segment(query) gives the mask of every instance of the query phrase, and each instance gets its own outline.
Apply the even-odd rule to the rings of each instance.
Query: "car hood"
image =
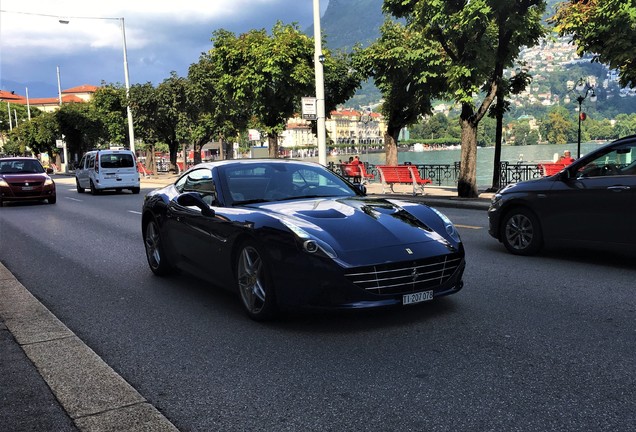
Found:
[[[338,252],[347,252],[364,251],[368,255],[380,249],[397,248],[401,251],[412,246],[414,251],[426,245],[427,250],[431,250],[431,244],[440,245],[444,250],[453,249],[449,241],[436,231],[444,227],[441,218],[428,207],[418,204],[381,199],[359,198],[320,198],[272,203],[258,204],[261,210],[290,223],[332,246]]]
[[[48,174],[42,173],[30,173],[28,174],[1,174],[0,177],[4,179],[8,183],[16,183],[37,182],[43,182],[49,178]]]

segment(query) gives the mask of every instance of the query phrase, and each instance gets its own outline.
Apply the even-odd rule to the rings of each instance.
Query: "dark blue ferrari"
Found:
[[[173,184],[149,193],[143,204],[142,231],[149,267],[157,275],[166,275],[177,269],[192,273],[217,285],[237,290],[249,317],[258,320],[270,319],[280,310],[309,308],[316,309],[347,309],[411,305],[458,292],[461,288],[466,255],[458,233],[448,218],[435,209],[409,200],[366,197],[363,185],[354,185],[319,164],[289,160],[248,159],[203,163],[188,170]]]

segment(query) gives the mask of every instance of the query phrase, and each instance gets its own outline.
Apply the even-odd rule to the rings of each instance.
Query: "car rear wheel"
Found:
[[[241,246],[236,265],[236,276],[240,295],[242,303],[249,317],[258,321],[262,321],[270,319],[274,317],[276,313],[275,297],[264,255],[253,242],[248,241]]]
[[[172,267],[168,261],[164,252],[163,245],[160,236],[158,227],[155,221],[152,220],[146,224],[144,231],[144,242],[148,264],[153,273],[159,276],[164,276],[170,274],[172,270]]]
[[[90,190],[92,195],[98,195],[100,192],[95,186],[92,180],[90,182]]]
[[[501,238],[504,245],[509,252],[518,255],[531,255],[535,254],[541,249],[543,242],[541,227],[537,218],[531,211],[523,208],[513,209],[506,214],[502,226],[502,233]]]
[[[139,194],[140,192],[140,187],[133,187],[131,190],[132,193],[135,194]]]
[[[78,193],[83,193],[85,192],[85,188],[81,187],[78,179],[76,177],[76,189]]]

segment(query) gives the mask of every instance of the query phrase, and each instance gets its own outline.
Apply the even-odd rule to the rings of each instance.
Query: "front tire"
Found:
[[[242,303],[247,314],[252,319],[258,321],[265,321],[273,318],[277,312],[274,292],[264,254],[261,251],[252,241],[247,241],[240,247],[238,257],[236,261],[236,278],[239,292]]]
[[[530,211],[524,208],[516,208],[508,212],[503,221],[501,235],[502,241],[507,250],[513,254],[527,256],[536,254],[541,248],[543,244],[543,237],[541,227],[537,217]]]
[[[85,188],[81,187],[81,186],[78,179],[76,177],[76,189],[78,193],[83,193],[85,192]]]
[[[147,259],[150,268],[153,273],[159,276],[166,276],[172,272],[172,268],[165,254],[157,223],[153,220],[149,221],[144,228],[144,242]]]
[[[52,197],[47,199],[49,205],[50,204],[55,204],[56,202],[56,196]]]

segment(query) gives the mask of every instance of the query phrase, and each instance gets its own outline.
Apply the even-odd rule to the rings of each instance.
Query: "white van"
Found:
[[[124,189],[129,189],[134,194],[140,193],[140,178],[137,169],[135,155],[129,150],[99,150],[97,151],[89,151],[83,156],[75,172],[77,192],[82,194],[86,189],[90,189],[91,193],[95,195],[104,190],[113,190],[120,191]]]

